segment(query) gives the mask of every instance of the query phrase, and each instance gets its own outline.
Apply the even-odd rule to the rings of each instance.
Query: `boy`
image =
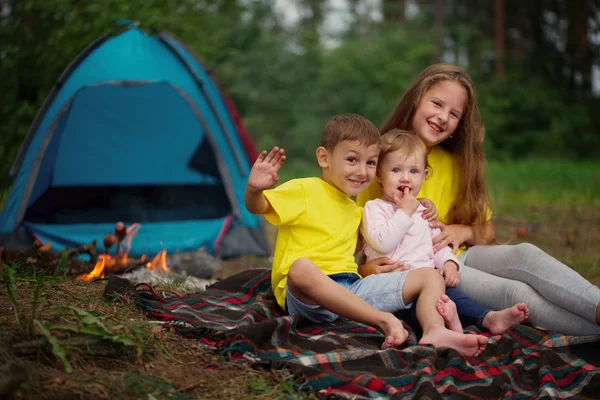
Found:
[[[285,160],[284,150],[274,147],[269,154],[261,152],[250,173],[245,194],[245,203],[249,211],[256,214],[264,214],[268,221],[279,228],[273,265],[272,284],[275,296],[280,306],[291,314],[298,314],[316,323],[333,321],[341,316],[378,328],[386,336],[382,348],[400,346],[408,335],[401,322],[391,313],[407,308],[419,297],[417,316],[424,333],[419,343],[456,348],[464,356],[477,356],[485,347],[488,338],[480,335],[468,335],[448,330],[444,325],[444,320],[435,307],[445,289],[444,279],[434,269],[395,272],[361,278],[354,259],[362,210],[348,196],[355,196],[370,185],[375,177],[379,148],[379,132],[371,122],[356,114],[343,114],[334,117],[326,124],[316,156],[323,173],[320,178],[293,179],[272,190],[278,179],[277,173]]]

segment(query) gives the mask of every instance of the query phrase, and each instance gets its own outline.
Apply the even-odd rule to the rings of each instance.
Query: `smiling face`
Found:
[[[322,147],[318,147],[317,156],[319,164],[323,170],[322,178],[331,185],[337,188],[348,195],[357,195],[369,186],[372,182],[375,176],[379,151],[379,145],[375,144],[368,146],[356,141],[343,140],[331,152]]]
[[[420,190],[422,184],[428,173],[425,160],[426,155],[416,151],[409,155],[403,148],[395,151],[387,153],[383,158],[379,167],[379,171],[377,181],[381,183],[384,194],[383,199],[394,203],[394,195],[397,194],[401,196],[404,192],[405,188],[409,188],[409,193],[416,197]]]
[[[411,127],[414,132],[418,134],[428,147],[434,146],[444,141],[454,133],[465,111],[465,107],[467,98],[467,93],[464,87],[456,81],[446,80],[437,83],[425,92],[417,106],[416,110],[411,123]]]

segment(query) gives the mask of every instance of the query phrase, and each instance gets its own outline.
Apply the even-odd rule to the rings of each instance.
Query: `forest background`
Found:
[[[195,51],[235,102],[260,150],[276,145],[285,147],[288,159],[282,178],[311,175],[317,172],[314,154],[324,123],[336,113],[358,112],[379,125],[419,72],[434,61],[460,64],[472,74],[486,128],[486,149],[489,160],[488,178],[501,238],[508,239],[530,237],[595,281],[600,275],[600,256],[595,249],[600,231],[600,115],[600,0],[168,0],[0,0],[0,198],[5,199],[10,185],[7,172],[39,108],[66,66],[96,38],[114,29],[120,20],[138,21],[143,29],[170,30]]]

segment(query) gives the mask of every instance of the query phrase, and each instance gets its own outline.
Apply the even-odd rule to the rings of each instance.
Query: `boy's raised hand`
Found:
[[[394,197],[393,199],[395,203],[398,208],[403,210],[410,218],[415,211],[416,211],[420,203],[419,201],[408,187],[405,187],[401,195],[397,193],[399,192],[394,193]]]
[[[272,188],[278,180],[278,172],[285,160],[284,149],[280,149],[276,145],[267,155],[267,151],[262,151],[258,156],[250,172],[247,184],[247,187],[252,190],[258,192]]]

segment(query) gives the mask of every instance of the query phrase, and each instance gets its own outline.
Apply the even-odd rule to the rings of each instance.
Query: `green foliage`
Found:
[[[69,373],[73,371],[73,369],[68,359],[67,352],[64,346],[60,342],[57,337],[52,334],[48,328],[38,321],[34,321],[36,325],[40,331],[48,340],[52,346],[52,351],[55,356],[64,364],[65,372]]]
[[[17,288],[17,280],[14,268],[4,263],[3,268],[3,274],[2,278],[7,290],[11,304],[12,304],[16,322],[20,326],[22,326],[22,317],[20,312],[19,305],[16,298]]]
[[[487,26],[491,11],[474,7],[469,3],[458,2],[447,9],[457,18],[447,18],[444,26],[433,27],[434,6],[424,4],[420,14],[412,20],[373,20],[360,13],[359,2],[354,1],[348,30],[333,36],[338,46],[331,47],[318,40],[327,8],[320,2],[301,2],[306,9],[297,25],[285,26],[273,6],[274,0],[216,0],[210,1],[184,0],[118,0],[92,1],[28,0],[8,2],[11,11],[0,15],[0,90],[3,94],[0,106],[0,157],[5,161],[0,168],[0,194],[9,187],[8,170],[39,108],[62,72],[76,56],[98,37],[119,27],[117,20],[139,21],[143,29],[165,29],[177,35],[197,54],[233,99],[260,150],[276,144],[285,148],[292,167],[312,171],[315,150],[324,124],[333,115],[345,112],[357,112],[380,124],[419,72],[436,59],[452,60],[468,67],[474,77],[488,134],[486,144],[490,157],[500,159],[529,156],[594,157],[594,150],[600,147],[600,114],[596,113],[600,100],[589,96],[577,97],[546,75],[530,72],[544,60],[530,60],[533,54],[519,63],[507,63],[508,75],[500,79],[494,72],[494,42]],[[445,45],[443,54],[439,47],[443,36]]]
[[[2,279],[6,287],[9,298],[13,308],[17,325],[22,332],[29,336],[33,335],[33,325],[39,311],[40,306],[39,295],[46,282],[46,276],[44,272],[39,272],[35,274],[33,279],[34,287],[31,310],[29,315],[25,315],[19,304],[19,280],[25,280],[18,276],[16,271],[20,268],[21,264],[16,264],[11,266],[4,264],[3,266]]]
[[[95,336],[117,343],[127,346],[134,346],[135,342],[130,338],[128,336],[113,332],[94,314],[75,307],[66,306],[62,306],[58,308],[65,312],[71,312],[80,318],[81,326],[52,325],[51,329],[67,330],[72,332]]]
[[[59,263],[57,267],[57,273],[61,274],[63,279],[66,280],[67,278],[67,267],[66,269],[67,261],[67,255],[66,251],[61,251],[60,256]]]
[[[67,351],[70,347],[75,346],[79,343],[83,343],[87,345],[101,346],[105,348],[109,346],[117,346],[121,354],[135,354],[139,357],[143,355],[146,348],[144,339],[140,332],[140,326],[127,326],[123,325],[111,326],[102,322],[100,314],[86,311],[77,307],[67,306],[60,306],[55,309],[75,317],[75,321],[70,324],[47,324],[39,321],[35,321],[36,326],[52,345],[53,354],[62,361],[66,372],[71,372],[72,368],[68,359]],[[64,333],[59,337],[53,333]],[[67,314],[63,318],[68,319]],[[69,335],[65,336],[68,331]]]
[[[34,291],[32,302],[32,308],[29,326],[28,327],[28,332],[31,333],[33,332],[33,322],[36,318],[39,310],[40,302],[40,292],[44,286],[46,282],[46,276],[45,271],[41,271],[35,276]]]
[[[538,158],[529,158],[515,161],[494,161],[489,164],[487,177],[495,213],[502,215],[527,215],[530,211],[527,206],[532,205],[539,207],[559,206],[600,208],[600,162],[594,161],[550,160]]]
[[[574,102],[539,77],[530,77],[520,74],[516,74],[507,78],[485,81],[478,85],[479,103],[486,127],[487,133],[486,145],[490,156],[497,158],[513,158],[533,155],[566,158],[581,156],[593,157],[596,149],[600,147],[600,137],[595,133],[586,107],[580,103]]]
[[[273,386],[266,381],[262,376],[250,373],[248,375],[249,381],[246,385],[245,392],[250,395],[255,394],[262,394],[265,398],[276,399],[304,399],[309,400],[316,399],[316,397],[310,394],[306,394],[298,391],[298,387],[297,386],[290,377],[281,381],[278,385]]]
[[[143,375],[133,372],[127,372],[124,376],[114,379],[110,379],[108,383],[108,390],[111,395],[120,397],[135,399],[157,399],[186,400],[191,398],[184,393],[177,393],[172,384],[162,379],[157,379],[150,376]]]

